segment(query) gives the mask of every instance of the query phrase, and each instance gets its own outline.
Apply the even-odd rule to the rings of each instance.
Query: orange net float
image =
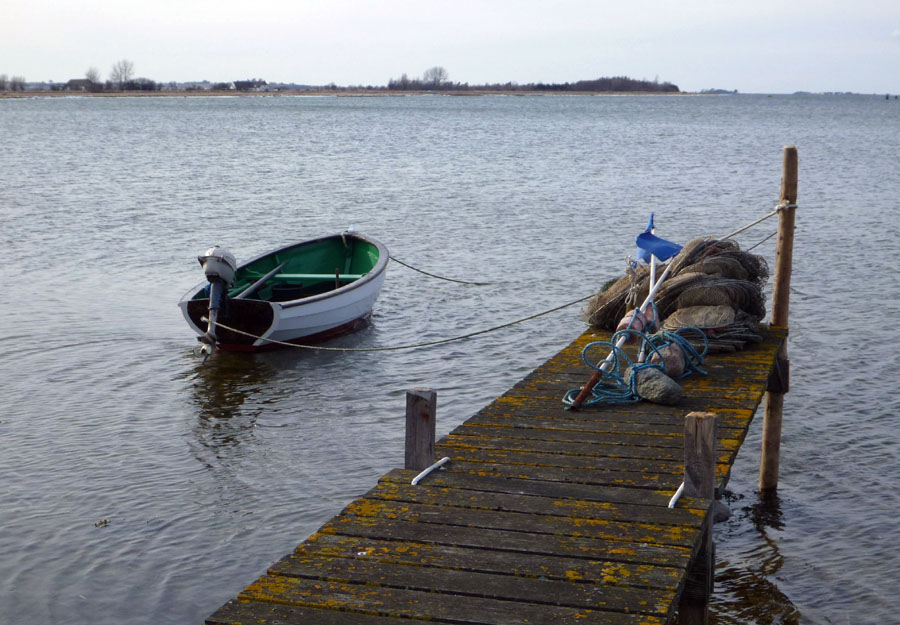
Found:
[[[686,364],[684,351],[680,346],[674,343],[670,343],[662,347],[654,350],[649,360],[650,364],[655,364],[662,365],[665,370],[665,374],[671,378],[677,378],[684,373]]]
[[[627,330],[631,330],[635,332],[629,333],[624,343],[626,345],[634,343],[637,339],[637,332],[642,332],[645,330],[652,331],[656,321],[653,307],[649,306],[643,311],[637,309],[633,309],[625,314],[616,327],[616,332]]]

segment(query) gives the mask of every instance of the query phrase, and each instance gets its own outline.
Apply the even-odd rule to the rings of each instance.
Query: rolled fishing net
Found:
[[[741,350],[747,343],[761,340],[757,331],[759,323],[766,313],[763,286],[769,275],[768,265],[762,257],[741,250],[735,241],[701,237],[691,240],[669,263],[671,267],[669,276],[662,284],[654,298],[663,327],[669,331],[684,327],[702,328],[709,339],[709,352]],[[581,316],[589,325],[612,332],[626,313],[642,303],[650,289],[650,271],[647,265],[628,267],[624,276],[609,283],[586,304]],[[661,275],[667,265],[661,263],[657,268],[657,276]]]

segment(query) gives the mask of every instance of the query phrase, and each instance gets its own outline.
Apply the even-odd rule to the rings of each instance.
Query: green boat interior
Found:
[[[238,269],[228,293],[229,297],[270,301],[290,301],[329,292],[360,279],[375,267],[379,259],[379,253],[376,245],[354,237],[337,235],[310,242],[305,242],[262,257]],[[193,299],[208,297],[202,290]],[[257,284],[262,278],[268,276],[263,283]]]

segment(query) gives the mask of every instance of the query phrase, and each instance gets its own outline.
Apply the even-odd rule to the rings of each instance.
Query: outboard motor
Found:
[[[207,356],[211,354],[216,342],[215,325],[220,311],[227,305],[228,295],[228,287],[232,284],[237,266],[235,256],[226,249],[215,246],[206,251],[202,256],[197,257],[210,284],[209,291],[208,331],[198,339],[205,344],[200,351]]]

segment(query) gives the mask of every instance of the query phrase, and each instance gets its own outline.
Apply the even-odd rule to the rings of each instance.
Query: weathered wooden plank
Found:
[[[684,392],[684,398],[701,399],[723,406],[745,405],[748,401],[758,403],[764,386],[753,386],[723,381],[717,384],[713,384],[678,380]],[[539,381],[534,383],[514,387],[508,394],[540,398],[561,399],[568,391],[580,387]],[[765,384],[766,379],[759,381],[760,385]],[[680,401],[675,407],[684,407]]]
[[[761,331],[762,341],[749,344],[747,349],[739,352],[719,354],[713,354],[709,358],[724,358],[728,357],[735,358],[742,354],[752,353],[763,350],[777,349],[787,336],[787,328],[781,327],[770,327]],[[590,343],[601,341],[609,342],[613,333],[608,331],[588,328],[567,347],[561,350],[551,360],[565,355],[580,360],[583,349]]]
[[[321,607],[365,614],[397,616],[462,624],[519,625],[523,623],[583,623],[637,625],[664,624],[666,619],[648,614],[627,614],[616,612],[519,602],[513,606],[512,602],[474,596],[459,596],[437,592],[393,588],[363,584],[354,584],[278,576],[264,576],[246,588],[237,598],[261,601],[270,601],[308,607]]]
[[[681,478],[678,473],[646,473],[630,471],[553,467],[539,466],[528,464],[505,464],[482,462],[471,462],[464,460],[455,460],[444,467],[441,474],[464,473],[477,476],[528,479],[577,484],[609,486],[621,486],[640,489],[660,490],[672,494],[681,482]]]
[[[559,455],[616,458],[637,458],[667,461],[678,461],[682,455],[678,449],[670,447],[650,447],[634,445],[600,444],[506,438],[468,437],[450,434],[439,441],[437,447],[456,449],[458,454],[463,450],[497,450],[530,452]],[[719,462],[730,464],[736,450],[719,449]]]
[[[381,480],[378,485],[366,494],[366,498],[431,505],[441,508],[456,507],[474,510],[491,510],[505,512],[517,512],[535,516],[574,517],[580,520],[611,520],[634,523],[652,523],[681,526],[698,526],[707,512],[703,509],[680,507],[671,510],[659,502],[652,506],[648,497],[648,503],[643,505],[584,499],[489,492],[459,488],[447,488],[423,484],[412,486],[407,482],[396,482]]]
[[[758,384],[768,379],[768,374],[763,370],[755,366],[727,367],[717,363],[706,367],[707,374],[696,373],[676,381],[688,392],[736,389],[747,391],[756,391]],[[538,370],[527,376],[513,386],[512,390],[521,391],[542,389],[556,393],[564,393],[574,388],[578,388],[585,383],[584,372],[577,372],[572,369],[561,369],[554,372]]]
[[[623,425],[647,426],[658,425],[671,426],[679,429],[687,412],[681,407],[663,406],[642,402],[604,406],[602,409],[588,407],[575,412],[567,411],[561,401],[551,400],[541,400],[512,407],[508,401],[493,402],[478,412],[469,421],[477,423],[484,419],[536,419],[565,425],[571,422],[595,423],[598,428],[614,428]],[[756,410],[725,408],[717,408],[715,411],[722,427],[744,429],[753,417]]]
[[[697,370],[686,376],[683,380],[691,380],[700,378],[720,376],[729,377],[732,370],[741,370],[750,372],[754,375],[771,365],[770,359],[772,354],[778,350],[773,344],[759,350],[745,351],[738,355],[715,354],[707,356]],[[543,377],[550,378],[558,377],[578,381],[578,375],[585,372],[592,373],[595,369],[587,366],[581,358],[574,358],[564,353],[547,361],[524,376],[522,380],[535,379]]]
[[[532,479],[505,478],[499,479],[493,477],[455,473],[440,471],[430,475],[414,489],[424,487],[461,489],[510,495],[526,495],[557,499],[569,499],[611,503],[666,507],[672,494],[668,491],[578,484],[561,484],[557,482]],[[404,486],[408,485],[415,472],[397,469],[386,474],[380,481],[399,484]],[[686,499],[680,503],[682,508],[701,507],[701,503],[693,507]]]
[[[455,429],[450,433],[454,438],[441,441],[448,443],[447,448],[454,448],[464,459],[468,454],[467,449],[488,447],[518,450],[527,447],[539,453],[559,453],[556,449],[549,447],[545,442],[552,441],[565,444],[572,451],[583,453],[597,452],[615,458],[631,455],[631,450],[638,449],[643,453],[649,455],[653,449],[660,447],[668,447],[673,454],[681,449],[676,443],[679,439],[669,436],[664,436],[649,438],[646,445],[640,446],[641,437],[621,436],[624,447],[595,447],[586,451],[584,446],[575,443],[596,444],[599,440],[615,441],[615,436],[606,434],[598,435],[586,434],[582,436],[565,430],[557,430],[542,428],[496,428],[473,426],[466,424]],[[720,453],[719,460],[722,474],[726,474],[747,434],[748,428],[741,430],[731,428],[720,431],[717,441],[717,447]],[[670,455],[657,453],[653,456],[671,459]],[[482,444],[484,436],[490,437],[490,442]]]
[[[390,588],[442,593],[465,597],[478,597],[534,604],[540,604],[667,616],[675,599],[674,590],[651,588],[636,588],[626,585],[571,583],[574,580],[556,580],[477,571],[403,564],[385,561],[374,561],[363,557],[341,558],[317,556],[297,553],[275,565],[269,572],[268,578],[295,577],[351,584],[377,585]]]
[[[681,475],[683,464],[678,462],[644,459],[579,456],[548,453],[530,453],[511,450],[494,449],[486,450],[475,449],[469,446],[459,447],[438,444],[437,448],[439,455],[451,457],[454,464],[463,462],[493,464],[506,464],[510,466],[531,466],[549,468],[568,468],[614,472],[621,468],[623,476],[632,477],[636,472],[645,475]],[[731,455],[717,465],[717,475],[722,479],[726,479],[730,469]]]
[[[699,370],[688,377],[709,375],[710,369],[717,367],[764,369],[772,364],[771,358],[774,353],[778,351],[781,339],[776,338],[771,342],[758,344],[740,352],[708,354],[699,366]],[[573,349],[574,345],[571,345],[562,352],[547,360],[527,375],[532,376],[566,374],[575,371],[592,373],[595,369],[585,363],[581,350]],[[601,361],[605,359],[606,352],[593,352],[588,355],[592,363],[596,364],[595,355]],[[638,354],[629,347],[632,360]]]
[[[451,442],[439,441],[436,445],[436,450],[439,455],[451,457],[454,463],[462,461],[475,462],[498,463],[593,470],[640,472],[649,474],[654,473],[669,473],[681,475],[683,462],[679,459],[662,460],[654,458],[637,458],[598,456],[537,452],[522,450],[494,448],[486,449],[476,448],[470,445],[458,445],[455,440]]]
[[[605,561],[676,567],[686,566],[693,546],[649,542],[659,538],[658,533],[648,532],[644,535],[651,541],[629,542],[626,537],[609,532],[606,538],[601,535],[586,538],[583,533],[573,536],[571,527],[557,528],[563,531],[553,532],[554,527],[540,528],[551,533],[532,532],[527,528],[516,527],[514,522],[507,528],[495,528],[488,525],[496,513],[465,514],[462,521],[474,520],[466,525],[432,523],[411,521],[405,515],[400,517],[354,515],[352,511],[341,514],[322,526],[320,532],[365,538],[432,543],[463,547],[478,548]],[[606,527],[615,530],[615,524],[607,521]],[[674,539],[685,542],[683,535]],[[517,514],[510,517],[515,521]]]
[[[636,586],[676,591],[681,581],[683,572],[676,568],[650,565],[615,562],[598,559],[587,559],[480,548],[472,548],[441,544],[356,537],[318,532],[297,547],[296,554],[314,556],[344,558],[364,558],[371,561],[455,569],[589,583]],[[294,554],[290,554],[270,569],[271,574],[288,574]]]
[[[757,380],[765,375],[772,362],[774,350],[763,353],[751,354],[744,353],[737,358],[727,359],[722,356],[712,356],[701,365],[700,369],[678,381],[683,384],[693,384],[704,379],[713,383],[730,380],[748,379]],[[595,371],[581,362],[561,358],[549,361],[525,376],[518,384],[526,384],[542,381],[570,385],[570,388],[576,388],[584,385]]]
[[[530,513],[512,510],[470,509],[445,505],[428,504],[380,499],[361,498],[350,503],[342,513],[332,520],[334,531],[348,533],[347,527],[358,525],[381,528],[391,521],[403,520],[416,525],[434,525],[467,528],[474,533],[484,530],[501,530],[539,535],[564,536],[646,544],[655,546],[689,548],[693,543],[693,536],[705,516],[701,511],[687,509],[677,516],[685,521],[680,524],[667,523],[664,513],[657,515],[646,515],[646,521],[624,521],[614,518],[586,518],[573,515],[563,516]],[[678,558],[680,554],[666,552],[668,557]],[[666,564],[667,560],[653,560],[653,564]],[[507,548],[502,542],[492,547]],[[513,540],[513,550],[519,544],[518,540]],[[415,534],[405,538],[416,540]]]
[[[679,449],[683,447],[683,434],[667,432],[655,432],[649,431],[635,434],[586,431],[575,431],[561,428],[493,427],[485,425],[477,426],[463,424],[449,433],[454,436],[487,437],[494,439],[516,438],[532,441],[548,441],[574,443],[595,444],[647,447],[669,447]],[[736,439],[719,437],[717,448],[733,450],[740,446]]]
[[[279,602],[251,600],[245,598],[231,600],[220,608],[205,621],[206,625],[285,625],[290,623],[324,625],[410,625],[410,619],[332,610],[329,606],[310,607],[284,604]]]
[[[650,447],[631,445],[619,445],[614,443],[600,444],[505,438],[500,439],[487,437],[474,439],[469,436],[457,436],[452,433],[438,441],[441,446],[486,450],[492,449],[578,456],[598,456],[616,458],[640,458],[677,461],[682,455],[672,448],[660,447]]]
[[[693,375],[681,381],[684,387],[692,389],[716,389],[729,387],[746,390],[755,390],[757,386],[763,379],[769,377],[764,368],[750,364],[727,366],[717,361],[704,366],[707,375]]]
[[[529,417],[558,418],[564,419],[575,418],[580,414],[585,418],[592,417],[600,421],[644,423],[679,423],[689,411],[685,405],[665,406],[648,402],[634,402],[587,407],[577,413],[567,411],[560,397],[525,397],[518,395],[503,395],[489,404],[476,414],[501,415],[517,415]],[[751,419],[756,407],[717,406],[713,410],[723,421],[726,427],[740,427],[745,419]],[[728,420],[734,416],[739,418],[734,424]]]
[[[705,396],[699,396],[686,393],[676,406],[684,412],[696,411],[698,406],[704,406],[711,410],[717,407],[730,408],[755,409],[760,402],[762,396],[751,395],[740,393],[710,393]],[[560,393],[555,389],[515,389],[503,395],[500,399],[508,401],[514,401],[520,404],[535,400],[557,401],[561,402],[564,393]],[[643,404],[648,402],[632,402],[638,404]]]
[[[628,445],[662,447],[677,447],[679,442],[679,433],[670,431],[655,431],[649,427],[641,432],[632,433],[620,432],[614,433],[592,430],[587,428],[575,429],[560,427],[551,428],[543,427],[511,427],[507,425],[496,426],[483,424],[479,425],[472,425],[467,422],[453,429],[450,434],[456,436],[503,438],[524,438],[536,440],[573,442],[614,445]]]
[[[650,423],[643,421],[598,419],[596,414],[577,411],[566,413],[574,418],[538,416],[526,416],[515,414],[498,414],[478,413],[466,421],[463,425],[470,428],[479,427],[560,430],[572,432],[578,432],[633,435],[649,434],[679,436],[683,434],[682,419],[675,417],[660,419]],[[726,436],[733,431],[740,431],[746,428],[746,422],[749,417],[745,416],[740,422],[731,427],[723,426]],[[452,432],[458,433],[458,428]]]

